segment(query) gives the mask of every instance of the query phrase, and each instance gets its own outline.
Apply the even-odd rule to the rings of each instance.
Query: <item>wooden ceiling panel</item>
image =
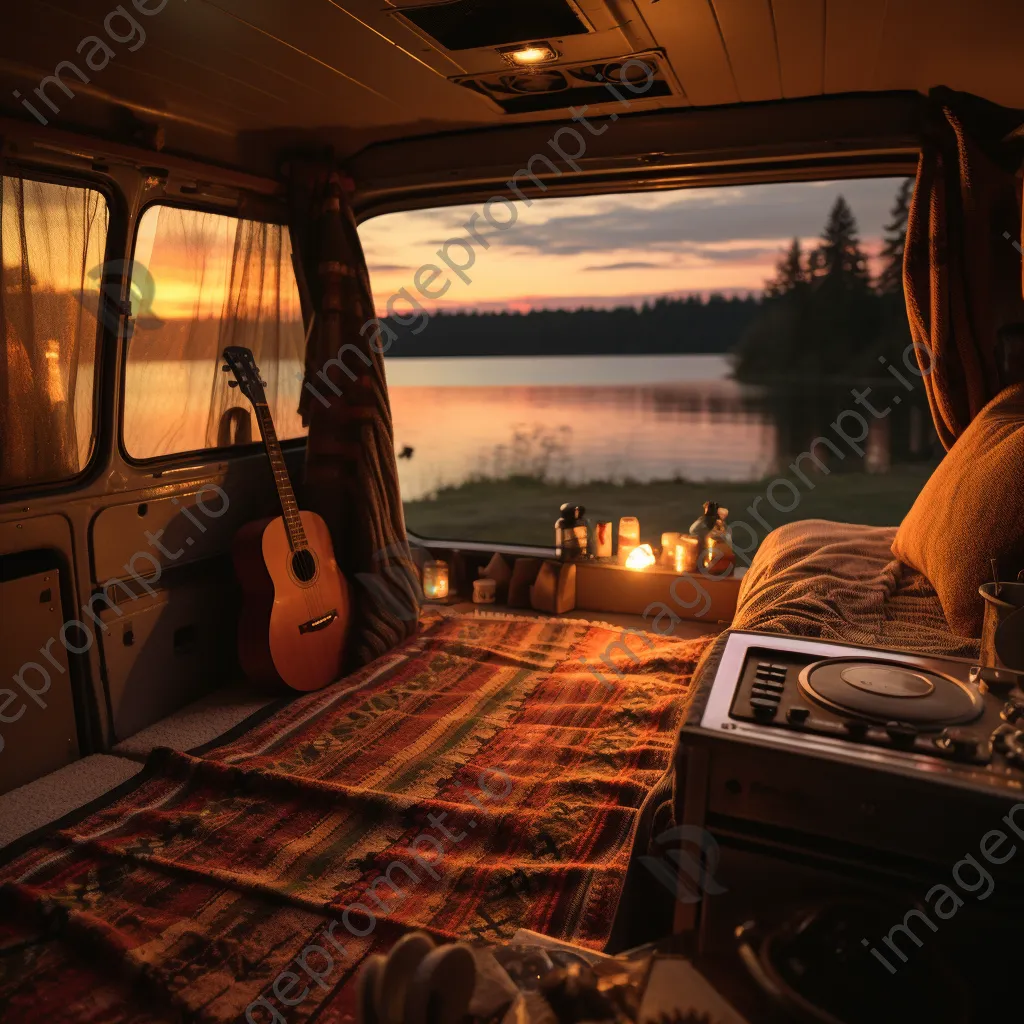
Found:
[[[88,85],[64,74],[76,97],[68,98],[52,81],[49,90],[61,110],[52,113],[52,126],[125,141],[148,137],[128,113],[165,127],[167,150],[272,173],[281,154],[301,144],[332,145],[343,157],[375,142],[490,126],[565,121],[570,115],[565,107],[507,116],[482,97],[445,77],[497,57],[490,49],[448,54],[414,31],[380,0],[169,0],[161,12],[137,18],[148,38],[134,53],[118,42],[108,66],[91,70]],[[606,3],[609,25],[632,33],[622,45],[663,49],[685,94],[657,98],[658,105],[699,107],[874,90],[924,91],[943,83],[1011,106],[1024,107],[1024,78],[1017,71],[1024,32],[1024,0],[586,0],[591,4]],[[0,114],[31,120],[14,91],[33,102],[34,91],[61,61],[85,61],[76,51],[83,37],[104,34],[103,23],[112,10],[111,0],[18,0],[0,15]]]
[[[825,34],[824,90],[827,94],[869,90],[873,88],[880,56],[880,51],[887,0],[827,0]]]
[[[488,104],[469,90],[453,86],[446,78],[419,62],[329,0],[296,0],[286,5],[277,0],[203,0],[238,21],[250,35],[262,35],[277,42],[279,47],[303,55],[310,64],[317,64],[362,85],[362,93],[357,100],[359,107],[369,106],[372,122],[403,123],[427,116],[440,120],[487,122],[497,117]],[[323,104],[321,123],[351,123],[352,115],[359,112],[351,108],[341,110],[332,104]],[[301,16],[296,17],[296,7],[301,7]],[[368,123],[360,116],[359,124]]]
[[[773,18],[769,0],[713,0],[713,7],[726,47],[741,101],[750,102],[782,98],[782,92]]]
[[[699,107],[738,102],[740,98],[723,40],[709,0],[674,0],[651,5],[644,9],[644,18],[659,44],[666,49],[672,66],[689,102]]]
[[[234,133],[239,127],[258,122],[272,95],[265,90],[246,89],[222,74],[204,76],[192,61],[188,69],[175,51],[190,52],[176,45],[169,51],[160,46],[173,27],[172,19],[140,20],[146,36],[141,44],[122,31],[123,44],[107,36],[102,28],[106,4],[95,13],[84,4],[70,9],[69,0],[66,10],[46,2],[20,8],[16,19],[8,20],[5,51],[0,60],[5,77],[58,127],[74,127],[89,101],[106,102],[114,112],[117,104],[208,124],[215,130]],[[72,96],[52,81],[45,85],[45,94],[59,110],[55,111],[35,93],[62,63],[61,80]],[[88,43],[79,50],[83,42],[98,31],[108,44],[109,53]]]
[[[987,0],[983,3],[960,0],[889,0],[882,35],[878,67],[872,89],[916,89],[923,92],[938,85],[969,91],[1009,106],[1024,107],[1024,78],[1019,71],[1024,40],[1024,4],[1019,0]]]
[[[821,94],[824,86],[825,0],[771,0],[775,26],[783,97],[788,98]]]

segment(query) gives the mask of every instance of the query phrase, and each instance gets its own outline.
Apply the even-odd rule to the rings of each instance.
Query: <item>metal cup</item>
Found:
[[[1024,582],[995,582],[982,585],[979,592],[985,603],[980,658],[981,664],[987,667],[1004,668],[1024,673]]]

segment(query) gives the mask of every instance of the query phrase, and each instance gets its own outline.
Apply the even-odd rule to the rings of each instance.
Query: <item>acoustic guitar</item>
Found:
[[[239,626],[239,652],[242,668],[248,678],[260,684],[281,683],[297,691],[312,691],[326,686],[340,677],[350,617],[349,586],[336,561],[326,521],[314,512],[299,510],[264,390],[265,385],[250,349],[233,346],[224,349],[225,370],[235,374],[229,386],[238,387],[252,404],[273,472],[283,515],[246,524],[237,532],[232,550],[235,570],[243,591],[243,606]]]

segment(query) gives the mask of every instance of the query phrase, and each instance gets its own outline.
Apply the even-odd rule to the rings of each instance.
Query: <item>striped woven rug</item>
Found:
[[[8,1024],[145,1024],[157,1021],[339,1022],[351,1019],[354,975],[368,953],[385,950],[410,927],[424,928],[438,937],[502,942],[521,926],[596,948],[607,940],[626,871],[641,802],[666,770],[694,667],[706,641],[680,641],[575,621],[453,616],[427,611],[417,636],[334,687],[291,701],[233,741],[200,755],[155,750],[144,771],[108,803],[44,838],[0,868],[0,1017]]]

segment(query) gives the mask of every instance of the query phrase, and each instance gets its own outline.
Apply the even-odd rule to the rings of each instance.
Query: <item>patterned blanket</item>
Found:
[[[685,709],[694,666],[705,645],[567,620],[456,617],[426,612],[419,635],[334,687],[293,700],[231,742],[200,755],[159,750],[113,800],[43,838],[0,868],[0,1018],[7,1024],[148,1024],[167,1021],[334,1022],[351,1019],[355,971],[368,954],[386,949],[409,928],[424,928],[438,937],[501,941],[521,926],[595,948],[607,941],[627,867],[641,803],[669,767],[675,729]]]

